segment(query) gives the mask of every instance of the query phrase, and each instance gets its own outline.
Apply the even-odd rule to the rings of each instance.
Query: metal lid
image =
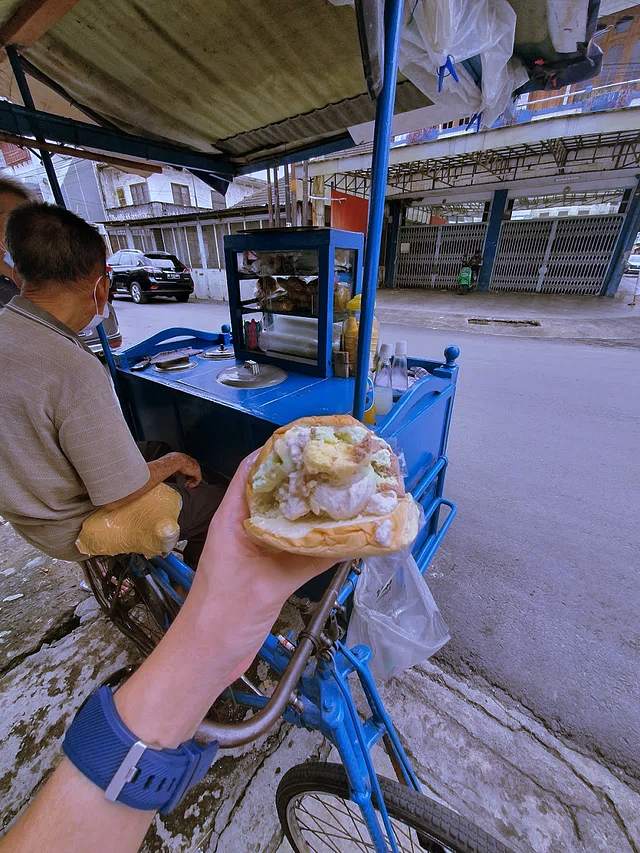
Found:
[[[153,371],[161,373],[171,373],[191,370],[197,366],[197,362],[191,359],[183,363],[162,365],[162,363],[155,363],[151,366]]]
[[[248,390],[271,387],[284,382],[287,378],[287,373],[279,367],[271,365],[259,364],[252,360],[248,360],[242,364],[227,367],[218,374],[217,379],[221,384]]]
[[[400,356],[406,356],[408,349],[407,345],[407,341],[397,341],[395,345],[395,355]]]
[[[234,357],[234,352],[233,347],[223,345],[219,345],[210,349],[205,350],[198,354],[204,359],[217,360],[225,359]]]

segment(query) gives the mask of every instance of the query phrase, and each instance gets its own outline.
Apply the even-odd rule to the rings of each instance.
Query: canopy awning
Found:
[[[23,60],[38,110],[186,149],[230,163],[235,173],[261,167],[269,157],[274,160],[346,148],[352,141],[346,129],[371,124],[375,115],[375,94],[380,87],[383,0],[356,0],[355,6],[343,0],[193,0],[156,0],[149,4],[125,0],[0,0],[0,44],[15,44]],[[435,123],[447,119],[447,101],[436,105],[411,82],[400,75],[397,90],[395,114],[419,116],[423,127],[431,114]],[[576,39],[584,38],[587,0],[572,0],[567,5],[579,9],[571,22]],[[19,104],[8,63],[0,67],[0,95]],[[544,29],[547,3],[513,0],[512,6],[526,6]],[[0,130],[14,132],[17,119],[11,118],[12,128],[1,125]],[[84,144],[80,127],[75,144]],[[35,133],[40,127],[28,116]]]

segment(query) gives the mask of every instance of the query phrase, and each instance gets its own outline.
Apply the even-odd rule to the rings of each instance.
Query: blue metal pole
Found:
[[[35,105],[22,66],[20,58],[13,46],[6,46],[6,51],[25,107],[30,110],[35,110]],[[41,154],[42,162],[46,172],[56,204],[62,207],[66,207],[62,193],[53,164],[51,155],[48,151],[41,150]]]
[[[634,242],[640,226],[640,176],[636,175],[638,182],[628,207],[622,227],[619,234],[605,278],[600,295],[614,297],[624,272],[626,259],[625,254],[633,248]]]
[[[488,291],[493,267],[496,255],[501,226],[507,200],[508,189],[495,190],[491,206],[488,225],[483,252],[482,266],[479,273],[477,291]]]
[[[27,109],[35,110],[35,106],[21,62],[20,57],[13,46],[6,46],[6,51],[24,104]],[[41,151],[42,160],[57,205],[66,208],[66,206],[55,171],[50,153],[45,151]],[[119,392],[117,372],[115,363],[102,322],[97,328],[97,330],[103,349],[105,360],[119,398],[122,403],[122,398]]]
[[[404,0],[387,0],[385,7],[384,77],[382,90],[377,102],[372,163],[371,192],[365,254],[361,309],[357,353],[357,368],[355,382],[353,413],[356,418],[363,420],[369,363],[370,344],[372,335],[375,300],[383,222],[390,146],[397,77],[397,64]]]
[[[390,200],[389,205],[390,221],[388,225],[386,250],[385,265],[385,279],[384,283],[386,288],[393,288],[394,284],[397,249],[402,211],[402,202],[398,200]]]
[[[104,327],[102,322],[98,325],[97,330],[102,346],[106,364],[115,386],[117,392],[119,392],[118,383],[117,371],[114,358],[112,353]]]

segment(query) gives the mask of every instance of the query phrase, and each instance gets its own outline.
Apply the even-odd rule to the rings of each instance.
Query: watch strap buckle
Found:
[[[138,770],[138,762],[147,749],[147,745],[138,740],[132,746],[108,785],[105,791],[105,799],[115,802],[126,784],[134,780]]]

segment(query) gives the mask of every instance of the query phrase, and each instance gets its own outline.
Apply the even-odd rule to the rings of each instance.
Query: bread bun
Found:
[[[419,508],[411,495],[405,493],[396,455],[381,438],[348,415],[304,417],[276,430],[261,450],[249,473],[246,490],[251,517],[244,522],[246,533],[254,541],[272,549],[313,556],[332,557],[336,560],[393,553],[412,544],[418,534],[420,519]],[[382,497],[382,504],[393,504],[391,511],[376,513],[361,507],[353,517],[333,518],[317,506],[319,485],[332,494],[346,492],[353,488],[357,480],[356,488],[369,494],[375,482],[376,496]],[[302,500],[300,507],[301,517],[285,517],[285,510],[291,516],[296,514],[286,502],[288,495],[280,501],[280,486],[291,490],[291,476],[281,470],[283,462],[275,450],[288,451],[280,440],[295,428],[302,428],[288,437],[300,436],[294,449],[301,459],[295,465],[294,476],[307,476],[317,486],[305,498],[293,497],[293,501]],[[316,427],[330,427],[337,436],[364,436],[352,443],[347,456],[343,453],[343,442],[326,445],[327,453],[322,453],[324,440],[317,437]],[[372,456],[380,451],[387,462],[381,473],[373,473]],[[304,511],[306,504],[314,504],[315,510]],[[343,515],[347,510],[340,507],[335,512]]]

